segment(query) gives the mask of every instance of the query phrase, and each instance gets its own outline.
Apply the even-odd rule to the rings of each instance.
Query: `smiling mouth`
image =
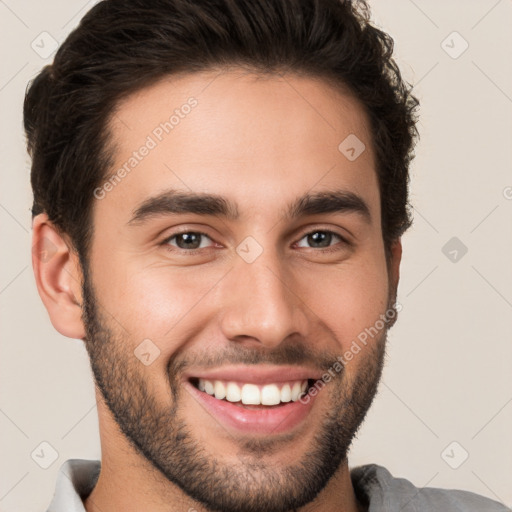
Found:
[[[299,401],[301,397],[305,396],[313,385],[315,381],[314,379],[292,380],[284,382],[259,384],[211,379],[197,378],[193,377],[188,380],[196,389],[211,396],[219,401],[230,402],[235,405],[250,409],[265,409],[285,406],[287,403]]]

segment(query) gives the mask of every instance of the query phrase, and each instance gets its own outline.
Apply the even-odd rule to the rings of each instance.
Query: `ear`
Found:
[[[393,304],[396,300],[397,290],[399,282],[400,274],[400,266],[402,255],[402,251],[401,238],[399,238],[393,241],[390,249],[391,251],[390,261],[388,263],[388,269],[390,292],[392,298],[393,296]]]
[[[81,317],[82,313],[82,274],[78,256],[68,237],[61,233],[49,220],[47,214],[40,214],[35,217],[33,223],[32,254],[32,263],[38,292],[48,312],[52,324],[58,332],[67,337],[77,339],[83,339],[86,335]]]

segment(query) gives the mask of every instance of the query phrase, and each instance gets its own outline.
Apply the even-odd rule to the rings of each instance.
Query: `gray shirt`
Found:
[[[450,512],[511,512],[504,505],[470,492],[454,490],[445,490],[433,488],[417,488],[410,482],[401,478],[394,478],[386,468],[372,464],[352,469],[351,474],[353,485],[357,496],[360,501],[369,507],[368,512],[425,512],[429,511]],[[88,496],[94,487],[100,472],[100,461],[72,459],[65,462],[61,467],[58,475],[55,493],[47,512],[85,512],[82,500]]]

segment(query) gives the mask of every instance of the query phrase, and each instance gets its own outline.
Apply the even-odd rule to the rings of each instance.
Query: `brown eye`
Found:
[[[191,250],[200,249],[208,246],[203,244],[203,238],[210,239],[206,234],[200,232],[196,232],[188,231],[189,232],[178,233],[173,235],[165,240],[164,244],[172,246],[182,250]]]
[[[301,240],[306,240],[307,246],[301,245],[299,240],[298,246],[301,247],[319,248],[321,249],[330,247],[333,241],[338,242],[340,241],[345,242],[345,240],[339,235],[331,231],[323,230],[319,230],[308,233]]]

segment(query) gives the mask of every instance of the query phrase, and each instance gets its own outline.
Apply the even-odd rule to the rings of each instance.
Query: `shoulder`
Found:
[[[100,461],[94,460],[70,459],[63,463],[59,470],[54,495],[47,512],[85,512],[82,500],[89,495],[95,485],[101,469],[101,465]]]
[[[353,468],[351,472],[352,481],[358,499],[369,506],[369,512],[384,510],[401,510],[401,512],[425,512],[429,511],[458,512],[511,512],[508,508],[498,502],[468,491],[439,489],[426,487],[418,488],[406,479],[393,477],[387,469],[381,466],[372,464]]]

